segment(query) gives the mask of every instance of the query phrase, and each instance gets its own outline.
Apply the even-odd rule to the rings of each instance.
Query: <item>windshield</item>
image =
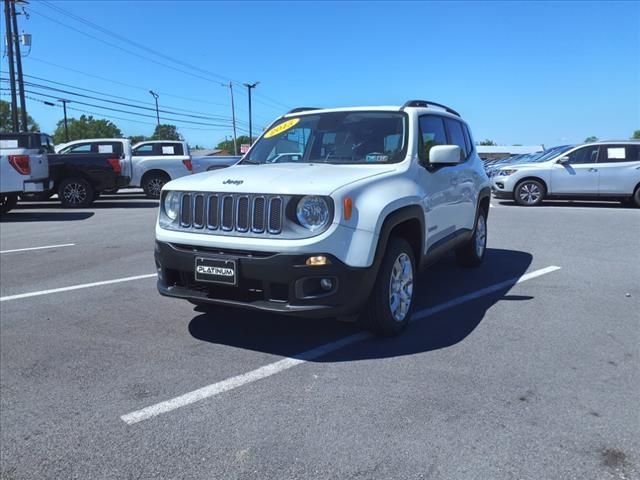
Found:
[[[331,112],[289,117],[279,122],[261,137],[241,163],[257,164],[272,163],[319,163],[342,164],[370,164],[393,163],[402,161],[406,153],[407,135],[407,115],[400,112],[377,112],[354,111],[350,112]]]
[[[567,146],[554,147],[547,151],[541,156],[535,159],[534,162],[543,162],[549,160],[558,156],[562,154],[567,151],[574,147],[571,145],[565,145]]]

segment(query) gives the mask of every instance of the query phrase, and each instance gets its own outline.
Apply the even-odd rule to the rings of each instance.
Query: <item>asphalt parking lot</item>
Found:
[[[489,251],[481,269],[463,270],[449,257],[423,273],[416,308],[418,318],[401,337],[375,339],[352,325],[221,309],[208,314],[180,301],[159,297],[155,288],[153,250],[156,203],[134,192],[104,197],[88,210],[62,210],[55,202],[22,204],[0,223],[0,436],[1,444],[0,479],[294,478],[345,479],[640,479],[640,211],[614,204],[554,202],[538,208],[523,208],[495,200],[489,214]]]

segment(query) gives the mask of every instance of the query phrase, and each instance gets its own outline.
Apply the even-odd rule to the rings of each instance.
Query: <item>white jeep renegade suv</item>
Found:
[[[156,231],[155,257],[158,271],[158,289],[162,295],[185,299],[197,305],[219,304],[288,314],[321,317],[355,318],[359,312],[371,330],[386,335],[398,333],[410,321],[418,269],[447,252],[454,250],[461,265],[475,266],[481,263],[485,254],[490,187],[468,127],[456,111],[433,102],[413,100],[400,107],[368,107],[329,109],[297,108],[275,121],[251,148],[239,164],[228,169],[184,177],[164,185]]]

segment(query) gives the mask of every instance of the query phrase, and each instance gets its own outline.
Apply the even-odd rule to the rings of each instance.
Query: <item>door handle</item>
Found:
[[[592,172],[598,172],[598,169],[594,168],[591,168],[587,171]]]

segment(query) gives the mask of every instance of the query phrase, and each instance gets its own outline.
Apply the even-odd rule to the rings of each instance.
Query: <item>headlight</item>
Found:
[[[180,203],[180,195],[178,192],[170,191],[166,193],[163,204],[164,211],[168,218],[172,221],[176,219],[179,213]]]
[[[313,232],[326,226],[329,220],[329,208],[327,202],[322,198],[318,196],[304,196],[298,203],[296,210],[296,215],[299,223],[304,227]]]
[[[500,170],[499,172],[499,176],[508,176],[516,172],[518,170],[514,169],[506,169],[504,170]]]

